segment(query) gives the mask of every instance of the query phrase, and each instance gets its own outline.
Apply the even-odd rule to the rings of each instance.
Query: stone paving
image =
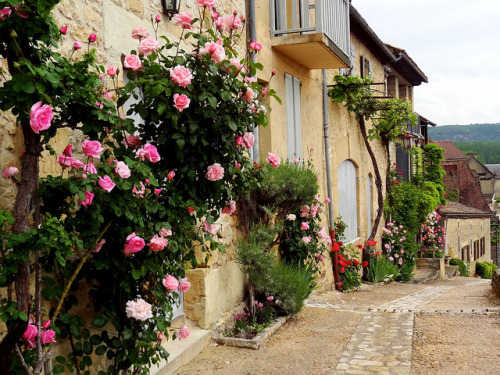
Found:
[[[452,289],[452,286],[432,286],[407,296],[399,298],[369,309],[363,316],[352,336],[333,374],[335,375],[356,374],[399,375],[410,374],[411,366],[414,313],[423,311],[424,306],[444,293]]]

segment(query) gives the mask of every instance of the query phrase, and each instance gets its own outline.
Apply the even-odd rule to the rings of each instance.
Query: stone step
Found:
[[[186,364],[199,354],[211,340],[211,332],[207,330],[203,330],[199,328],[192,328],[189,337],[183,340],[177,339],[173,341],[168,341],[162,346],[171,354],[168,358],[168,363],[163,359],[157,368],[151,367],[151,375],[171,375],[180,367]]]
[[[422,282],[436,279],[440,277],[440,270],[438,269],[423,269],[419,268],[415,270],[412,280],[414,283],[418,283]]]

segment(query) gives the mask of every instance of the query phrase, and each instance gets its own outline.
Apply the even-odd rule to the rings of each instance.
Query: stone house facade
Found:
[[[374,186],[374,172],[355,117],[342,106],[324,98],[324,89],[333,82],[333,75],[340,73],[372,76],[381,95],[414,100],[413,88],[428,79],[404,50],[384,44],[348,0],[328,0],[304,1],[305,7],[294,8],[291,1],[244,0],[220,0],[216,8],[220,14],[229,14],[234,10],[248,18],[247,27],[237,48],[242,51],[254,35],[263,47],[256,57],[265,69],[256,76],[259,81],[265,82],[275,69],[277,73],[269,85],[282,99],[283,105],[271,101],[272,110],[269,114],[269,126],[260,130],[254,156],[264,159],[269,151],[285,157],[312,158],[318,178],[322,200],[331,194],[332,208],[330,213],[323,213],[323,224],[328,227],[328,219],[340,216],[349,224],[346,241],[355,245],[364,241],[371,231],[376,212],[376,190]],[[129,36],[133,26],[142,25],[151,30],[151,17],[161,12],[161,2],[148,0],[88,0],[84,1],[64,0],[57,6],[55,14],[59,24],[69,26],[68,35],[60,48],[69,55],[74,40],[85,40],[90,33],[98,34],[96,49],[101,64],[119,66],[123,55],[136,48],[136,41]],[[185,295],[184,314],[193,324],[205,329],[211,327],[245,297],[245,278],[234,261],[237,218],[221,218],[220,240],[226,247],[226,254],[215,252],[209,261],[187,273],[193,288]],[[10,114],[2,113],[0,117],[0,161],[1,167],[16,165],[20,167],[18,160],[22,147],[21,135]],[[0,182],[0,207],[12,208],[16,187],[3,178]],[[322,265],[318,288],[331,289],[333,282],[332,267],[328,259]],[[160,24],[159,34],[173,39],[179,37],[181,30],[165,17]],[[57,153],[79,135],[61,131],[53,143]],[[59,167],[48,155],[42,166],[42,175],[57,174]],[[373,140],[373,149],[381,167],[385,165],[385,152],[381,143]],[[180,10],[196,14],[195,0],[185,0]],[[327,36],[325,19],[336,25]],[[254,3],[256,16],[252,19],[249,8],[250,3]],[[396,147],[391,145],[391,159],[395,160]],[[318,17],[318,12],[329,15],[331,19]],[[302,12],[298,22],[293,10]],[[385,180],[385,171],[381,168],[382,180]],[[326,144],[330,152],[325,154]],[[324,129],[329,131],[327,138]]]

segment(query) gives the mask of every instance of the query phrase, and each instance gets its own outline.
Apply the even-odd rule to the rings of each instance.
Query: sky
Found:
[[[414,91],[415,111],[426,118],[440,125],[484,123],[500,123],[500,0],[352,0],[352,4],[359,12],[382,41],[405,50],[427,76],[429,82],[416,87]]]

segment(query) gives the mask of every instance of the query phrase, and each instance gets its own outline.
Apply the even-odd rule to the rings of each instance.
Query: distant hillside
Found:
[[[459,142],[455,141],[454,143],[460,150],[466,154],[471,153],[476,153],[480,162],[484,164],[500,164],[500,142]]]
[[[460,125],[449,125],[433,127],[428,126],[428,133],[433,141],[446,140],[466,142],[493,142],[500,141],[500,123],[494,124],[482,124]]]

